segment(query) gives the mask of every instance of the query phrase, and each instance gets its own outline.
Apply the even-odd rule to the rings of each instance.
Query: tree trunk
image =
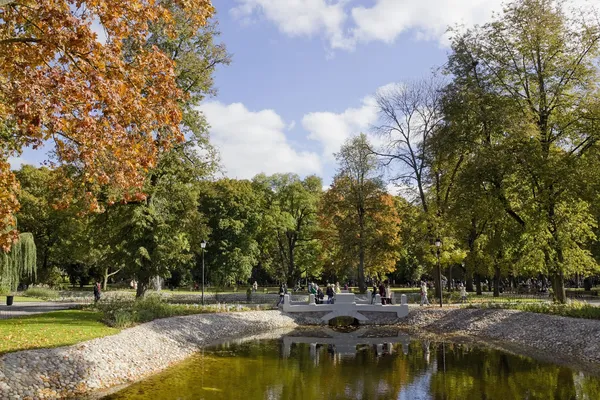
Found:
[[[440,280],[440,270],[441,266],[439,263],[434,270],[434,274],[435,292],[435,296],[438,300],[440,298],[442,287],[442,283]]]
[[[468,292],[472,292],[474,291],[473,280],[473,276],[472,274],[468,274],[467,276],[466,283],[466,291]]]
[[[493,297],[499,297],[500,295],[500,290],[499,292],[500,284],[500,267],[496,264],[494,268],[495,272],[494,280]]]
[[[107,267],[108,268],[104,268],[103,286],[103,291],[106,291],[107,287],[107,283],[109,275],[109,268]]]
[[[482,295],[482,293],[481,278],[479,274],[475,274],[476,291],[477,296],[478,295]]]
[[[295,278],[295,262],[294,257],[295,243],[295,239],[291,236],[293,235],[288,233],[288,258],[289,262],[288,267],[288,272],[286,278],[286,283],[289,288],[293,288],[297,282],[294,282]]]
[[[359,260],[358,277],[359,289],[360,293],[365,293],[367,288],[366,285],[365,281],[364,266],[364,257],[365,259],[364,251],[364,247],[361,239],[361,242],[359,252]]]
[[[359,234],[359,260],[358,275],[359,293],[366,293],[367,287],[365,282],[364,263],[365,256],[364,241],[364,215],[361,207],[359,211],[359,229],[360,227]]]
[[[554,301],[564,304],[567,302],[566,294],[564,284],[564,276],[562,272],[558,273],[551,274],[552,285],[554,294]]]
[[[448,273],[447,282],[448,292],[451,292],[452,288],[452,264],[451,266],[450,264]]]

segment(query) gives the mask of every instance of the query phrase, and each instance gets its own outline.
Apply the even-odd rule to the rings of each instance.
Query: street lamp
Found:
[[[437,249],[437,263],[438,271],[439,285],[440,295],[439,302],[441,308],[443,305],[442,296],[443,298],[442,278],[440,260],[440,249],[442,245],[441,239],[437,238],[435,242],[435,245]]]
[[[202,240],[200,246],[201,244],[202,254],[202,305],[204,305],[204,288],[205,284],[204,271],[204,253],[207,242],[203,240]]]

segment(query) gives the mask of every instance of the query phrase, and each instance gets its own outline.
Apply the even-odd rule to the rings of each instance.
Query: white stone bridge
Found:
[[[394,304],[396,299],[392,296],[392,304],[383,305],[379,294],[377,293],[371,304],[371,295],[368,291],[366,300],[362,300],[358,298],[352,293],[339,293],[335,295],[335,300],[334,304],[316,304],[314,295],[310,294],[308,303],[291,301],[290,297],[287,293],[284,297],[283,312],[296,314],[307,319],[306,323],[325,324],[336,317],[349,317],[354,318],[361,324],[391,324],[397,322],[398,319],[406,317],[409,312],[406,295],[401,295],[401,304]]]

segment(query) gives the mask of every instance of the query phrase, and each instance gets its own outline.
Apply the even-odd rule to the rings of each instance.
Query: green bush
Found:
[[[44,299],[55,299],[59,298],[59,292],[48,288],[30,288],[30,289],[25,290],[24,295],[28,297],[34,297]]]
[[[170,304],[166,302],[165,297],[157,293],[151,293],[140,299],[135,299],[127,294],[115,295],[105,299],[101,299],[95,306],[98,310],[102,312],[104,322],[111,326],[122,328],[130,327],[138,323],[148,322],[157,319],[178,316],[206,313],[238,311],[245,311],[249,308],[239,306],[227,305],[221,305],[199,306],[196,304]]]
[[[133,326],[136,322],[134,319],[134,315],[131,311],[119,310],[114,313],[114,320],[112,325],[119,328],[125,328]]]
[[[514,309],[522,311],[577,318],[590,319],[600,319],[600,307],[596,307],[584,302],[573,301],[567,304],[551,303],[483,303],[477,306],[473,305],[468,306],[468,308],[487,308],[510,309]]]

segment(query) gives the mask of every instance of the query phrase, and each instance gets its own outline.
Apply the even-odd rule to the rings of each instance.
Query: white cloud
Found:
[[[386,185],[386,189],[388,193],[394,196],[398,196],[401,195],[403,191],[401,186],[393,182],[391,182]]]
[[[293,37],[300,36],[311,37],[318,34],[324,34],[333,48],[347,48],[351,46],[344,34],[342,28],[348,16],[343,7],[349,0],[237,0],[238,5],[229,11],[234,17],[247,21],[257,14],[261,14],[268,20],[276,24],[281,32]]]
[[[371,124],[375,122],[377,118],[377,112],[376,105],[372,97],[365,97],[360,108],[348,108],[343,113],[323,112],[314,112],[307,114],[303,117],[302,124],[305,129],[309,132],[308,138],[319,142],[323,148],[323,154],[326,159],[333,160],[333,154],[339,151],[341,145],[350,137],[362,133],[367,133]]]
[[[333,154],[339,151],[340,147],[348,138],[363,133],[367,135],[371,143],[376,146],[380,144],[381,139],[370,134],[372,126],[377,123],[378,117],[378,111],[376,101],[374,96],[368,96],[363,98],[361,106],[357,108],[349,108],[340,113],[326,112],[314,112],[307,114],[303,117],[302,124],[305,129],[309,132],[308,138],[316,141],[320,143],[323,149],[323,155],[326,161],[331,161],[334,159]],[[390,84],[380,87],[377,92],[386,90],[396,84]]]
[[[500,9],[502,1],[496,0],[425,0],[402,2],[395,0],[378,0],[374,6],[369,8],[363,7],[356,7],[351,10],[352,18],[355,26],[352,30],[352,37],[358,42],[382,41],[388,43],[393,43],[400,34],[412,30],[418,39],[445,41],[445,33],[448,27],[459,23],[467,25],[484,22],[492,15],[492,11]]]
[[[234,17],[245,19],[262,16],[276,25],[280,31],[290,36],[302,36],[311,37],[318,35],[326,39],[331,49],[353,49],[357,43],[365,43],[373,41],[394,42],[400,34],[411,31],[417,39],[438,40],[443,44],[447,43],[446,31],[448,27],[458,24],[470,25],[483,23],[489,20],[493,11],[500,11],[504,0],[375,0],[371,6],[357,5],[351,6],[351,1],[347,0],[236,0],[238,5],[230,10]],[[593,5],[595,0],[573,0],[572,4],[577,7]]]
[[[222,162],[228,176],[238,178],[251,178],[261,172],[268,174],[292,172],[302,175],[316,173],[321,174],[321,162],[318,154],[312,152],[298,151],[292,147],[285,136],[286,124],[280,116],[273,110],[250,111],[242,103],[235,103],[228,105],[215,101],[203,104],[200,108],[204,113],[211,127],[211,142],[219,148]]]

